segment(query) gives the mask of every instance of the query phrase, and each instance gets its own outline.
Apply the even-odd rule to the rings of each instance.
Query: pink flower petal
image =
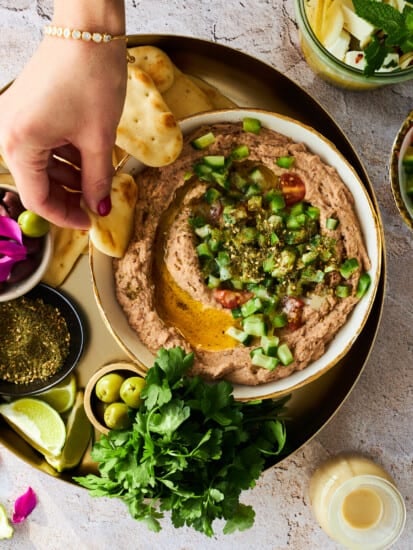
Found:
[[[10,257],[17,260],[20,259],[24,259],[26,256],[26,248],[25,246],[14,241],[8,240],[0,240],[0,254]]]
[[[32,512],[35,507],[37,503],[37,498],[35,493],[30,486],[27,491],[22,495],[16,499],[14,506],[14,511],[12,519],[12,523],[19,523],[25,520],[28,515]]]
[[[0,236],[12,239],[22,244],[22,232],[18,223],[13,219],[7,216],[0,216]]]

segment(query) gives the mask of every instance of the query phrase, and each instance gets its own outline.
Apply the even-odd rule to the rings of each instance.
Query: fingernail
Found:
[[[110,212],[112,207],[110,194],[108,195],[98,203],[98,207],[97,207],[99,215],[102,216],[107,216]]]

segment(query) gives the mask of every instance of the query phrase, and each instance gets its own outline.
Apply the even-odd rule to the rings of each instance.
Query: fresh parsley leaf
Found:
[[[116,497],[125,502],[132,517],[145,523],[154,532],[161,530],[160,520],[170,511],[172,524],[176,527],[188,526],[209,536],[214,535],[213,522],[217,519],[225,520],[224,534],[251,527],[254,521],[254,510],[239,501],[242,491],[253,487],[264,469],[267,457],[280,454],[286,443],[286,435],[284,414],[287,397],[277,401],[267,400],[248,403],[237,402],[232,395],[232,387],[228,382],[208,383],[198,377],[186,376],[193,363],[193,356],[180,348],[159,351],[152,368],[148,371],[141,404],[135,415],[133,426],[126,430],[110,431],[93,444],[92,457],[98,464],[99,476],[91,474],[73,479],[87,488],[92,496]]]

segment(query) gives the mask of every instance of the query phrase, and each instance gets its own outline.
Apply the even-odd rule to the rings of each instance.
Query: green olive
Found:
[[[17,221],[20,227],[23,234],[29,237],[41,237],[45,235],[49,230],[50,226],[49,222],[34,212],[28,210],[24,210],[18,217]]]
[[[117,373],[110,373],[101,377],[97,382],[95,388],[95,393],[99,400],[103,401],[105,403],[112,403],[120,400],[120,389],[122,384],[124,380],[124,377]]]
[[[145,380],[141,377],[137,376],[133,376],[126,379],[122,384],[120,391],[120,397],[129,407],[134,408],[138,408],[140,404],[141,400],[141,392],[145,385]]]
[[[133,423],[128,413],[129,407],[125,403],[121,402],[114,402],[109,404],[106,408],[104,412],[104,422],[106,426],[110,429],[126,429]]]

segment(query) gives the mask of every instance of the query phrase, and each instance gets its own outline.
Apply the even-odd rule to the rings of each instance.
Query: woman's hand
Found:
[[[127,79],[125,41],[118,40],[105,44],[97,44],[80,41],[45,37],[38,49],[21,74],[7,91],[0,96],[0,149],[17,185],[24,206],[60,226],[87,228],[89,224],[88,216],[81,207],[82,198],[90,209],[102,215],[108,214],[110,210],[110,189],[113,170],[112,163],[112,149],[115,141],[116,129],[123,107]],[[56,160],[53,155],[62,157],[81,167],[81,172],[71,166]]]

